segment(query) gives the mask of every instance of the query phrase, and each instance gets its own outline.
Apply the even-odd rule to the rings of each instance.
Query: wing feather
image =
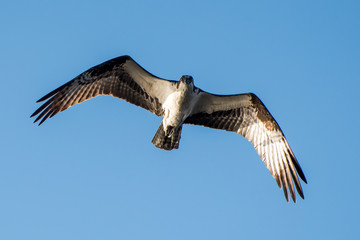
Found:
[[[294,202],[296,202],[294,184],[301,198],[304,198],[303,192],[298,176],[306,183],[306,178],[289,145],[283,133],[275,120],[258,97],[252,93],[236,95],[215,95],[204,92],[201,92],[197,102],[192,113],[185,121],[185,123],[198,125],[235,132],[243,136],[251,142],[262,160],[276,181],[278,186],[283,189],[284,194],[287,201],[289,200],[289,193]]]
[[[84,72],[72,80],[57,88],[38,100],[37,102],[47,101],[30,116],[33,117],[38,115],[34,122],[41,120],[39,126],[48,118],[50,118],[74,105],[85,101],[99,95],[111,95],[115,97],[121,98],[131,103],[144,108],[154,113],[159,116],[163,116],[162,104],[166,98],[175,88],[175,81],[171,81],[159,78],[149,73],[128,56],[121,56],[98,65]]]

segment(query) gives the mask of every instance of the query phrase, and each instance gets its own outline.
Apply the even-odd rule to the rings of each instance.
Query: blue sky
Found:
[[[1,93],[0,98],[2,110],[0,148],[0,239],[130,239],[283,239],[353,239],[359,236],[359,159],[357,151],[359,147],[360,87],[360,7],[358,1],[119,1],[3,1],[0,10],[1,33],[0,44]],[[183,73],[192,75],[197,86],[212,93],[229,94],[252,92],[260,97],[281,126],[307,177],[308,184],[303,184],[305,200],[299,198],[296,204],[286,202],[282,193],[249,142],[240,136],[233,133],[192,126],[184,126],[179,150],[168,152],[157,149],[150,142],[162,119],[146,111],[120,100],[106,96],[93,99],[69,109],[37,127],[28,116],[41,105],[35,103],[39,98],[91,67],[111,58],[126,54],[130,55],[147,70],[160,77],[177,80]]]

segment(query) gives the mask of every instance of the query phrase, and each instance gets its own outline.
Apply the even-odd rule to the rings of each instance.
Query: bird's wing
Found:
[[[162,105],[167,97],[175,88],[175,81],[164,80],[153,75],[148,72],[139,65],[129,56],[122,56],[105,62],[94,67],[84,72],[72,80],[44,96],[36,102],[48,100],[31,115],[31,117],[39,114],[34,123],[41,119],[39,125],[43,123],[47,118],[52,117],[59,112],[63,111],[72,106],[99,95],[111,95],[125,100],[136,105],[144,108],[154,113],[159,116],[163,115]]]
[[[193,112],[185,121],[185,123],[198,125],[235,132],[242,135],[252,143],[260,157],[272,175],[276,180],[279,187],[283,189],[285,196],[288,202],[288,188],[294,203],[296,200],[293,183],[294,182],[299,195],[304,198],[298,175],[306,184],[306,179],[303,172],[278,124],[258,97],[252,93],[236,95],[215,95],[200,91],[197,102],[194,107]]]

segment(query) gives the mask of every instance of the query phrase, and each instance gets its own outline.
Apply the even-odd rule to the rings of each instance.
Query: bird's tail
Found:
[[[166,150],[178,149],[180,139],[181,135],[182,127],[181,125],[176,131],[171,134],[171,136],[167,135],[163,127],[163,123],[161,123],[153,139],[152,138],[152,143],[157,147]]]

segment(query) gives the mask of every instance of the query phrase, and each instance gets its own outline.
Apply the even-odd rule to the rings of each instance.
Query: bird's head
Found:
[[[181,82],[188,85],[193,85],[193,77],[189,75],[184,75],[180,78],[180,82]]]

